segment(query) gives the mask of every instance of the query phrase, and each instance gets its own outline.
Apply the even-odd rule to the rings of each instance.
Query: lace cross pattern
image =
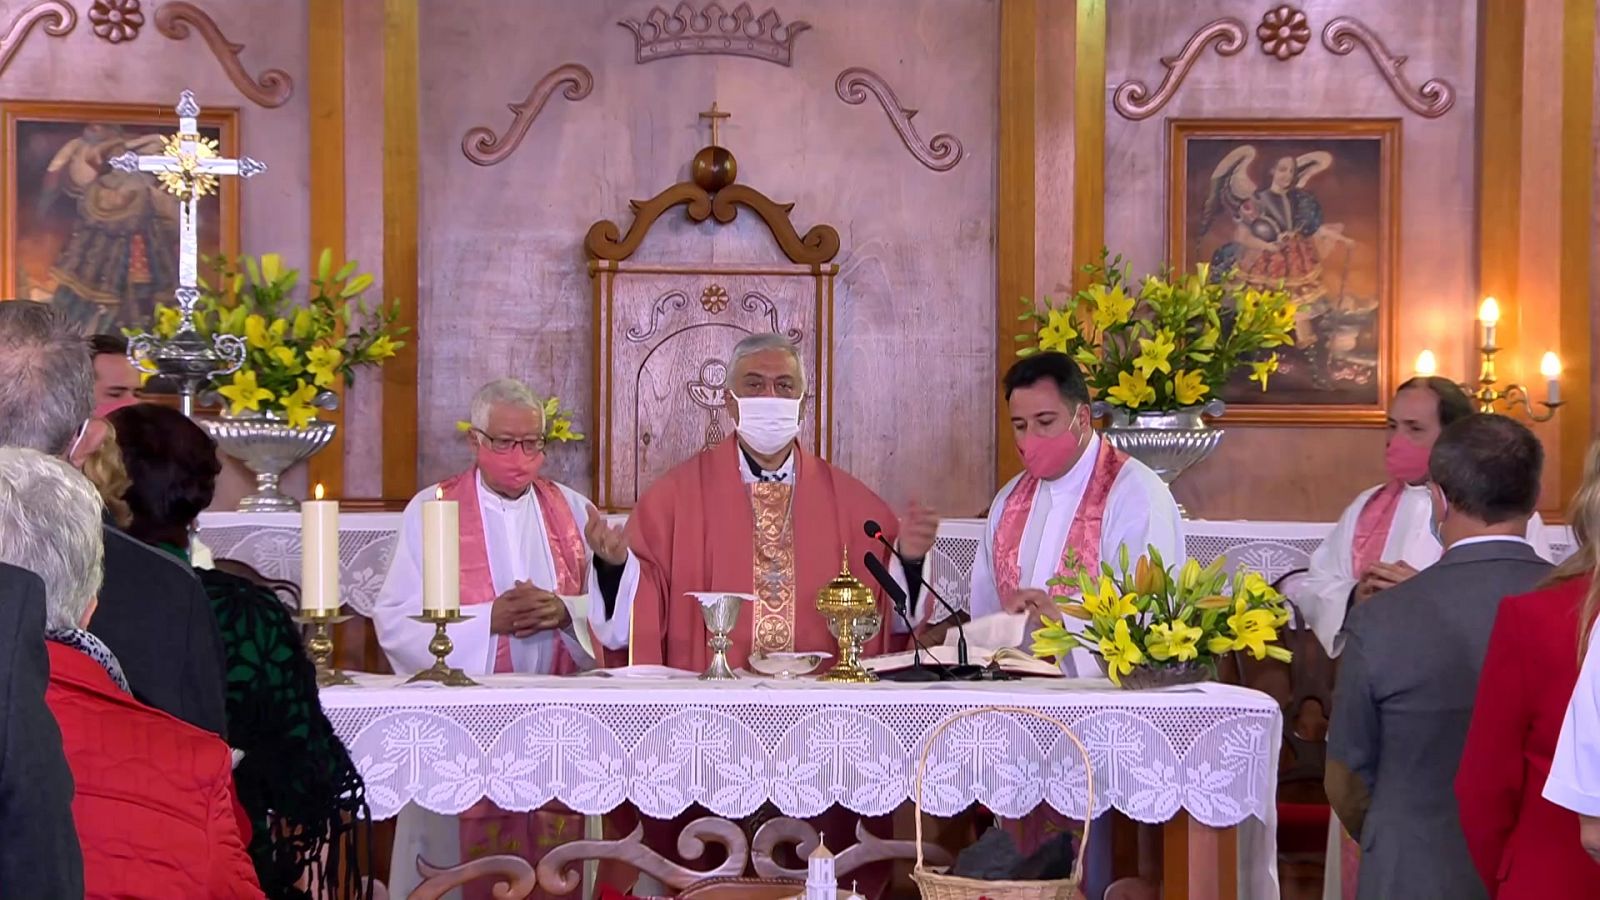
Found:
[[[668,819],[697,804],[722,817],[742,818],[771,801],[784,815],[810,818],[837,804],[863,815],[885,815],[912,798],[918,761],[931,733],[950,716],[975,706],[1012,705],[1035,710],[1066,723],[1089,749],[1095,784],[1094,809],[1085,810],[1088,776],[1081,756],[1059,729],[1030,718],[995,711],[963,720],[944,732],[929,752],[922,807],[931,815],[950,816],[977,802],[1006,818],[1020,817],[1043,803],[1074,819],[1115,808],[1142,822],[1166,822],[1181,808],[1205,824],[1225,828],[1251,817],[1271,821],[1282,719],[1268,696],[1219,684],[1143,693],[1073,688],[1069,682],[1021,682],[958,687],[894,685],[833,687],[818,684],[757,681],[707,687],[692,681],[494,676],[474,689],[406,688],[390,676],[359,676],[359,686],[323,691],[326,712],[365,777],[374,818],[392,817],[409,801],[440,814],[457,814],[485,798],[508,810],[534,810],[555,799],[584,814],[601,814],[629,802],[650,817]]]

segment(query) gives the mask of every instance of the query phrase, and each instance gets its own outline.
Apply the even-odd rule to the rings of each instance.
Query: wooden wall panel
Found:
[[[418,0],[384,0],[383,51],[383,149],[383,287],[387,296],[399,302],[398,324],[410,329],[404,348],[382,368],[384,437],[382,448],[382,495],[391,498],[408,497],[418,489],[418,399],[419,361],[423,348],[431,345],[418,299],[418,207],[420,190],[418,108]],[[491,320],[486,318],[478,327],[489,328]]]
[[[1301,3],[1310,20],[1313,41],[1303,54],[1283,62],[1262,52],[1253,34],[1266,6],[1247,0],[1223,0],[1202,6],[1178,0],[1119,1],[1108,5],[1106,42],[1105,243],[1142,271],[1160,264],[1167,253],[1166,118],[1347,117],[1401,117],[1404,131],[1398,353],[1403,377],[1420,349],[1433,348],[1443,371],[1462,372],[1469,361],[1470,319],[1476,304],[1476,274],[1469,251],[1475,234],[1474,145],[1476,10],[1457,0],[1424,0],[1400,5],[1384,2]],[[1359,490],[1381,479],[1382,430],[1374,428],[1232,427],[1214,457],[1179,480],[1175,492],[1195,517],[1331,520]],[[1442,77],[1455,87],[1455,107],[1437,120],[1415,115],[1399,102],[1364,51],[1338,57],[1320,44],[1321,29],[1336,15],[1357,16],[1397,53],[1409,57],[1404,70],[1413,83]],[[1159,58],[1178,53],[1193,34],[1210,21],[1232,15],[1244,24],[1249,43],[1235,56],[1203,52],[1170,103],[1151,118],[1133,122],[1110,109],[1110,90],[1133,78],[1154,89],[1166,72]]]
[[[467,457],[453,429],[475,387],[493,377],[516,375],[576,411],[578,431],[591,429],[593,310],[581,247],[584,231],[598,218],[627,221],[627,204],[681,180],[708,133],[696,115],[714,100],[733,115],[722,127],[722,141],[739,160],[739,180],[794,208],[794,221],[832,223],[843,237],[834,307],[836,461],[898,506],[915,495],[953,516],[985,510],[995,487],[994,413],[996,154],[1000,3],[990,1],[806,0],[776,7],[783,20],[811,23],[795,40],[792,67],[739,57],[696,56],[636,64],[634,36],[617,21],[646,15],[654,4],[637,0],[573,3],[464,0],[421,8],[421,323],[421,480],[459,470]],[[494,166],[476,165],[462,153],[463,134],[479,125],[504,135],[513,120],[505,105],[523,100],[542,77],[569,62],[593,73],[593,91],[578,100],[552,95],[514,152]],[[635,259],[660,261],[686,247],[718,262],[771,260],[770,238],[759,225],[692,226],[679,213],[655,228]],[[949,171],[931,171],[909,153],[876,99],[848,105],[835,93],[838,74],[855,65],[873,70],[895,91],[924,141],[945,132],[962,142],[963,158]],[[582,491],[592,484],[589,447],[563,447],[553,450],[547,471]]]

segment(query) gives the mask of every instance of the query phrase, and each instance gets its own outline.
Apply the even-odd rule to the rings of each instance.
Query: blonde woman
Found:
[[[1553,897],[1600,898],[1600,868],[1580,847],[1578,807],[1545,789],[1546,777],[1562,770],[1557,742],[1579,672],[1579,661],[1600,605],[1600,450],[1598,442],[1589,450],[1583,479],[1568,515],[1578,547],[1538,591],[1505,599],[1499,607],[1482,670],[1472,718],[1455,785],[1462,827],[1475,865],[1491,897],[1501,900]],[[1600,796],[1591,796],[1589,812],[1600,812]]]

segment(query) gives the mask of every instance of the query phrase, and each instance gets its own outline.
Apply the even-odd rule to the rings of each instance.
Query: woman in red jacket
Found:
[[[1541,793],[1578,674],[1580,634],[1586,635],[1600,604],[1596,578],[1600,563],[1600,445],[1590,447],[1583,483],[1573,500],[1572,528],[1579,547],[1540,591],[1505,599],[1499,608],[1481,673],[1472,719],[1455,784],[1461,822],[1473,860],[1492,898],[1600,898],[1600,865],[1586,855],[1580,843],[1578,815],[1544,800]]]

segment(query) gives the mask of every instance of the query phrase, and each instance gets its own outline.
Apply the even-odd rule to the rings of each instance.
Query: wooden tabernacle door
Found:
[[[734,426],[723,405],[731,350],[747,334],[778,331],[799,346],[807,380],[801,435],[802,444],[825,459],[831,452],[832,307],[840,239],[834,227],[816,224],[801,236],[789,218],[793,204],[779,204],[751,187],[734,183],[736,164],[731,153],[716,144],[715,129],[711,144],[694,157],[691,180],[674,184],[647,201],[631,201],[634,219],[625,234],[612,221],[596,221],[585,237],[596,319],[594,460],[598,505],[609,510],[631,509],[648,486],[671,467],[732,434]],[[681,205],[692,223],[729,224],[743,206],[761,219],[786,259],[765,263],[681,263],[669,261],[630,261],[658,218]],[[703,228],[684,233],[683,241],[708,241]]]

